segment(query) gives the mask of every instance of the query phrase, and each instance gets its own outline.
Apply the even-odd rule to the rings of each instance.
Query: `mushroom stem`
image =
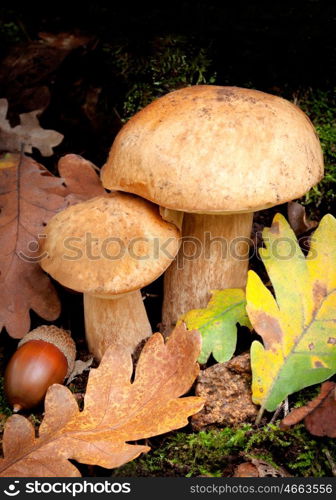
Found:
[[[183,241],[176,259],[167,270],[164,277],[164,298],[162,316],[162,330],[165,335],[169,335],[180,316],[190,310],[206,307],[210,297],[210,290],[229,288],[243,288],[246,284],[249,255],[249,246],[253,217],[253,213],[247,213],[224,215],[213,215],[185,213],[183,223]]]
[[[123,295],[116,296],[115,298],[103,298],[88,294],[84,294],[84,309],[86,336],[88,347],[96,360],[100,361],[107,348],[111,345],[122,346],[123,350],[133,354],[140,342],[152,334],[151,327],[146,312],[140,290]]]

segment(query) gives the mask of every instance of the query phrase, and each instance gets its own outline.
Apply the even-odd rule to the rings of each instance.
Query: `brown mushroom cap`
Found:
[[[255,90],[204,85],[189,87],[172,92],[156,100],[131,118],[118,134],[112,146],[108,160],[102,171],[102,179],[105,187],[134,193],[170,209],[200,213],[229,213],[254,211],[296,199],[305,193],[323,177],[323,158],[320,143],[309,118],[296,106],[284,99]]]
[[[46,238],[43,243],[43,251],[48,255],[41,262],[42,268],[64,286],[85,293],[101,296],[105,298],[139,289],[153,281],[164,272],[174,258],[179,248],[179,232],[175,225],[165,222],[160,216],[158,207],[147,201],[132,195],[121,193],[115,193],[108,195],[94,198],[67,208],[52,218],[46,227]]]

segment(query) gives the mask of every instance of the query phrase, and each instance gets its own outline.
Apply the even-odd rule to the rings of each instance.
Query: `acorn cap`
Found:
[[[167,223],[160,215],[158,207],[147,201],[133,195],[122,193],[114,193],[109,195],[94,198],[67,208],[52,218],[46,227],[46,237],[42,243],[43,251],[48,255],[41,262],[42,268],[64,286],[82,292],[106,298],[140,289],[160,276],[170,264],[178,252],[180,241],[180,233],[174,224]]]
[[[128,121],[118,134],[112,146],[108,160],[102,170],[102,183],[107,188],[135,193],[168,209],[199,213],[231,213],[256,211],[301,197],[323,177],[323,157],[319,140],[310,120],[297,106],[282,98],[255,90],[242,88],[201,85],[184,88],[170,93],[152,102]]]
[[[18,345],[18,348],[28,342],[32,340],[41,340],[52,344],[56,347],[63,353],[67,360],[68,368],[66,377],[68,377],[73,370],[76,356],[76,345],[69,332],[63,329],[57,327],[53,325],[43,325],[26,334],[21,340]]]

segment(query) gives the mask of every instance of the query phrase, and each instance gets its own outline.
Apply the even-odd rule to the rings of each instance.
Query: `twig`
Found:
[[[278,405],[269,423],[273,424],[279,415],[281,411],[282,409],[285,417],[289,412],[289,406],[288,397],[286,397],[286,399]],[[260,423],[263,413],[265,409],[264,407],[261,407],[256,420],[255,423],[258,425]]]
[[[281,402],[276,409],[269,423],[272,424],[273,424],[284,407],[285,405],[285,401],[283,402]]]
[[[324,454],[325,454],[331,468],[332,475],[335,477],[336,475],[336,463],[334,462],[328,449],[324,448],[326,449],[323,449]]]
[[[261,407],[259,411],[256,419],[255,422],[256,425],[259,425],[263,415],[265,408],[266,407],[262,406]]]
[[[21,20],[22,19],[17,18],[17,23],[22,32],[27,39],[27,40],[31,42],[32,40],[32,39],[29,34],[25,26]]]

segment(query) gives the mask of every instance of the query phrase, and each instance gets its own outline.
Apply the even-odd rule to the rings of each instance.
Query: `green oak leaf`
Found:
[[[251,325],[246,312],[245,290],[239,289],[212,290],[212,296],[206,308],[191,310],[180,318],[186,325],[189,330],[197,329],[202,334],[202,348],[201,353],[198,359],[199,363],[206,363],[211,353],[217,362],[225,362],[231,359],[236,348],[237,338],[237,323],[251,329]]]

